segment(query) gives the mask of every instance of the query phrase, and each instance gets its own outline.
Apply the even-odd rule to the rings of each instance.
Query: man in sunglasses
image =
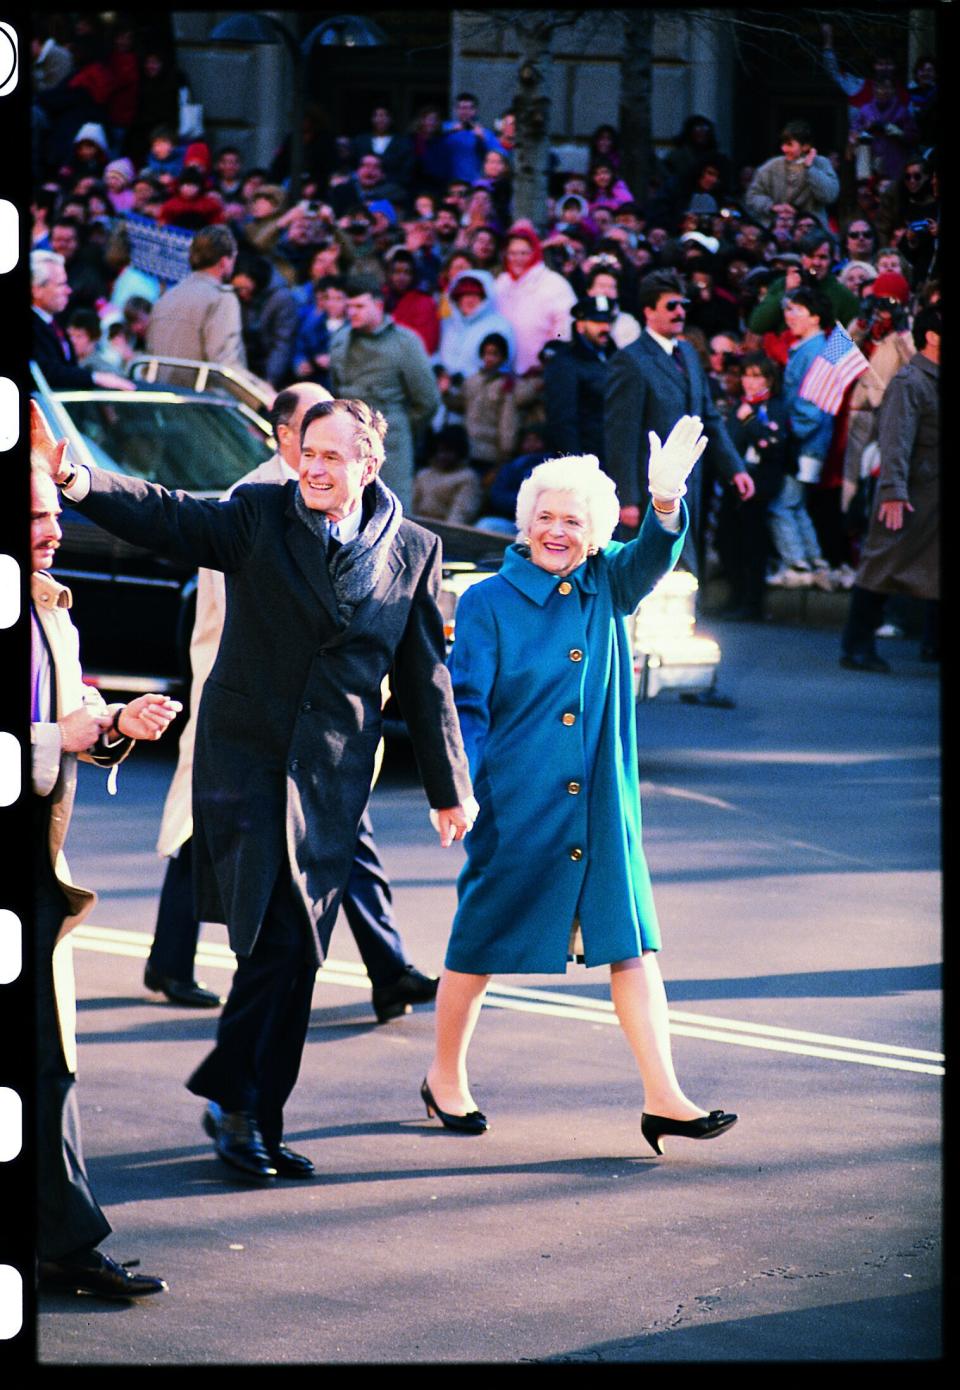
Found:
[[[705,508],[704,478],[718,477],[746,500],[753,495],[754,485],[747,466],[736,451],[711,396],[706,373],[694,348],[683,339],[688,301],[680,278],[672,271],[652,272],[640,282],[638,298],[645,327],[638,339],[613,355],[607,372],[604,415],[606,470],[616,481],[621,506],[619,535],[626,539],[635,535],[648,501],[649,431],[665,437],[684,413],[701,417],[708,442],[707,449],[688,479],[686,500],[691,520],[680,563],[695,574],[702,573],[703,520]]]

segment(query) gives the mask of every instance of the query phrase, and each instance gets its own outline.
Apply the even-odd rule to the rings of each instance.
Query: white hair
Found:
[[[65,267],[65,262],[63,256],[50,250],[43,249],[31,251],[30,256],[31,285],[39,288],[48,283],[50,276],[50,271],[53,266]]]
[[[524,535],[531,524],[540,494],[545,491],[571,492],[582,502],[588,514],[591,544],[601,549],[609,542],[619,521],[620,506],[613,480],[600,469],[598,458],[592,454],[549,459],[535,467],[519,488],[516,507],[516,520],[519,531]]]
[[[877,268],[870,263],[857,260],[850,260],[839,273],[837,278],[843,285],[848,287],[849,273],[854,270],[866,272],[865,278],[871,282],[878,276]]]

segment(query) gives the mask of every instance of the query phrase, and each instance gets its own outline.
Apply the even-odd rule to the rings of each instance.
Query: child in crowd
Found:
[[[433,449],[426,465],[415,473],[413,484],[413,515],[467,526],[473,523],[479,512],[482,500],[482,488],[477,474],[467,461],[468,443],[466,432],[460,425],[446,425],[436,434]]]
[[[771,550],[767,507],[780,493],[788,466],[789,430],[786,404],[780,390],[780,371],[776,364],[762,352],[752,352],[740,358],[742,399],[726,423],[735,449],[746,460],[756,491],[749,501],[741,501],[733,489],[724,489],[720,508],[726,512],[717,533],[724,538],[721,558],[732,591],[724,616],[755,621],[763,619],[768,556]]]
[[[463,418],[468,439],[471,464],[486,484],[492,478],[500,464],[506,462],[511,455],[517,429],[515,378],[507,367],[509,350],[505,336],[497,332],[491,332],[482,339],[479,348],[481,368],[460,382],[453,378],[443,394],[444,405]]]

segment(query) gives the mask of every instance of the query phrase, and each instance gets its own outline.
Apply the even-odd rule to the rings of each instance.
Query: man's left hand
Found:
[[[901,500],[891,500],[882,502],[878,510],[878,518],[880,522],[892,531],[897,531],[903,528],[904,510],[913,512],[914,508],[909,502]]]
[[[750,500],[755,494],[755,483],[748,471],[742,471],[735,474],[731,480],[738,493],[741,500],[746,501]]]
[[[180,703],[160,694],[148,693],[137,698],[125,706],[120,712],[116,722],[117,731],[125,737],[138,740],[158,740],[182,708]]]

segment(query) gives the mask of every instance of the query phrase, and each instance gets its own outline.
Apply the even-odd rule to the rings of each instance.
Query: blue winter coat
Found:
[[[509,547],[500,573],[471,587],[460,600],[450,664],[454,693],[480,813],[465,845],[467,860],[458,881],[458,908],[446,957],[447,968],[473,974],[565,972],[572,924],[579,919],[587,966],[629,959],[661,944],[650,881],[642,847],[632,656],[625,619],[678,560],[687,526],[686,508],[679,534],[667,533],[649,508],[637,538],[626,544],[613,542],[562,580],[530,562],[526,546]]]
[[[787,405],[791,432],[797,455],[806,455],[823,460],[829,451],[835,423],[834,417],[799,395],[800,387],[813,362],[825,345],[825,334],[819,333],[811,338],[793,345],[790,349],[783,379],[782,395]]]

